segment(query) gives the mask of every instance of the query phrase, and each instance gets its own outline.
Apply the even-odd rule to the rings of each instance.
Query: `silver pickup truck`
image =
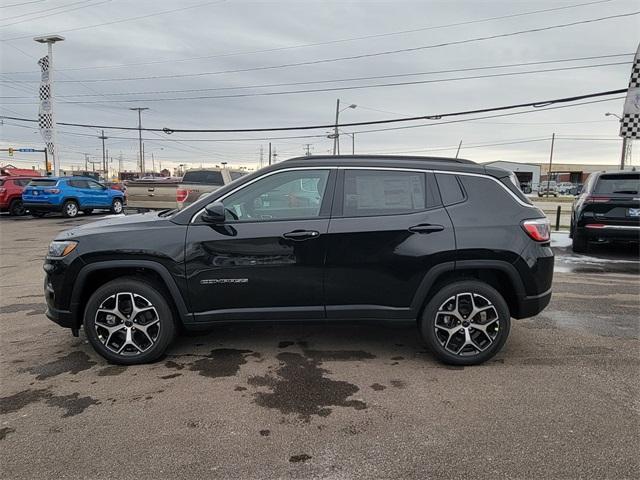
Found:
[[[127,210],[154,210],[182,208],[196,201],[200,196],[212,192],[245,174],[246,171],[217,168],[209,168],[205,169],[189,169],[182,178],[143,179],[126,182],[127,192]]]
[[[195,202],[203,195],[210,193],[240,177],[248,172],[241,170],[236,170],[212,168],[213,169],[195,169],[187,171],[178,186],[176,194],[177,202],[177,208],[183,208]]]

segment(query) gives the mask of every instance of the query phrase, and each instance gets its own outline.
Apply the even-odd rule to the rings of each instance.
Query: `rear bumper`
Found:
[[[552,290],[551,289],[539,295],[521,297],[518,301],[517,311],[511,313],[514,318],[519,319],[532,317],[544,310],[551,300]]]
[[[590,239],[616,240],[631,241],[640,241],[640,226],[634,225],[616,225],[594,224],[588,224],[578,230],[586,235]]]
[[[59,212],[63,209],[61,205],[44,203],[31,203],[24,201],[23,204],[25,209],[33,211]]]

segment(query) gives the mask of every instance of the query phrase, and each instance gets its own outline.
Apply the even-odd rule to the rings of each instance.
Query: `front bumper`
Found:
[[[46,308],[45,315],[51,320],[61,326],[67,328],[75,328],[74,319],[71,311],[55,308],[55,292],[47,276],[45,276],[44,287],[44,293],[46,304]]]

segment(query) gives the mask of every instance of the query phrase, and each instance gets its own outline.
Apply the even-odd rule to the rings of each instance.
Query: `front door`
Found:
[[[88,185],[91,199],[91,205],[97,207],[110,207],[110,197],[107,188],[101,184],[92,180],[87,180]]]
[[[452,223],[440,200],[439,192],[432,173],[398,169],[353,169],[341,170],[337,183],[334,209],[328,233],[325,284],[327,318],[377,318],[390,319],[415,318],[417,306],[417,294],[429,270],[435,265],[455,261],[455,239]]]
[[[324,318],[323,285],[323,272],[327,232],[336,171],[319,168],[299,168],[268,173],[230,193],[221,199],[226,209],[227,219],[223,225],[208,225],[197,216],[187,231],[185,260],[191,306],[196,321],[209,322],[221,319],[259,319]]]

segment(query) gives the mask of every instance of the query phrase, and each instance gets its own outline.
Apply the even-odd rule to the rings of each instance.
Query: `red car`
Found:
[[[8,211],[10,215],[20,216],[26,214],[22,199],[22,193],[25,186],[31,181],[31,177],[4,176],[0,176],[0,212]]]

